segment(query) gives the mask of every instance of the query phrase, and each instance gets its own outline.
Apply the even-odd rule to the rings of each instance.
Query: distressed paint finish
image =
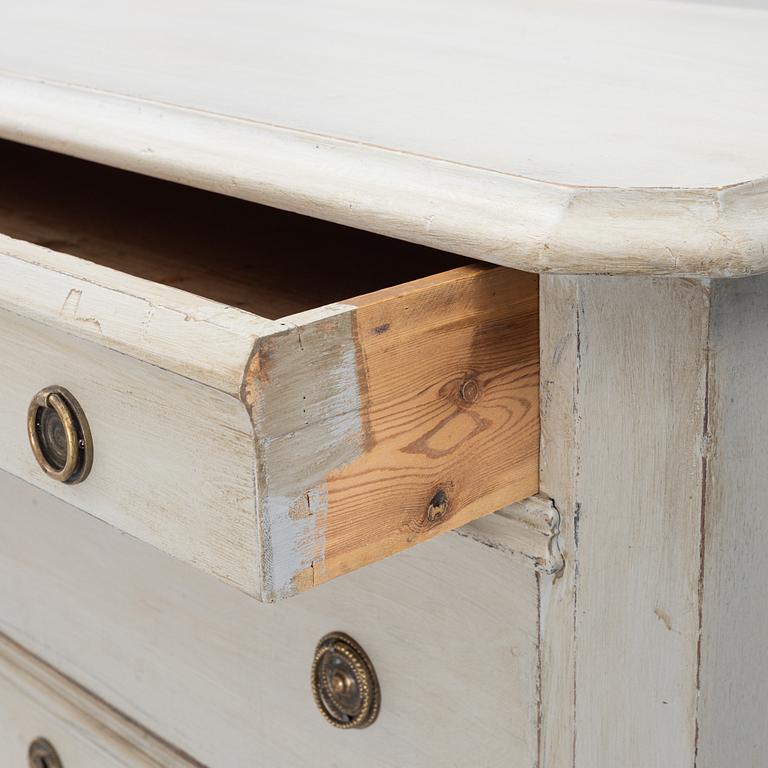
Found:
[[[539,768],[574,768],[576,689],[575,593],[577,573],[576,532],[579,510],[576,488],[578,465],[577,437],[579,422],[579,370],[580,350],[578,277],[542,275],[540,282],[541,435],[540,466],[541,494],[549,497],[559,513],[559,543],[565,566],[551,578],[539,577],[539,628],[540,695],[539,706]]]
[[[26,766],[29,743],[43,736],[53,745],[63,765],[79,768],[205,768],[199,763],[184,756],[135,723],[123,717],[103,701],[46,665],[37,658],[4,636],[0,635],[0,756],[5,765]]]
[[[725,765],[760,768],[765,765],[768,746],[765,718],[768,707],[768,601],[765,594],[768,581],[768,515],[768,388],[768,279],[762,276],[738,281],[714,281],[711,320],[708,415],[709,451],[703,523],[702,614],[701,658],[697,768],[720,768]]]
[[[519,554],[530,559],[538,571],[545,574],[560,574],[566,566],[560,546],[560,515],[550,499],[542,496],[536,495],[501,509],[495,514],[485,516],[455,530],[457,534],[469,537],[490,547],[514,554]]]
[[[237,767],[248,754],[254,764],[294,768],[311,765],[341,768],[442,768],[452,765],[491,768],[532,768],[536,765],[537,615],[536,574],[529,559],[450,533],[276,605],[261,604],[195,569],[155,551],[0,471],[0,496],[5,502],[0,520],[0,629],[138,722],[211,768]],[[350,733],[331,728],[316,710],[307,682],[315,644],[327,631],[347,630],[369,653],[382,686],[383,708],[374,727]],[[34,557],[27,547],[35,539]]]
[[[580,282],[580,333],[577,497],[579,505],[576,558],[576,766],[642,768],[652,765],[692,766],[694,758],[699,622],[700,525],[705,437],[706,358],[709,327],[709,285],[698,280],[605,277]]]
[[[352,300],[347,304],[286,318],[287,330],[262,342],[245,378],[244,390],[251,403],[255,433],[259,436],[260,506],[263,544],[266,600],[286,596],[380,559],[536,492],[538,485],[538,313],[537,276],[473,265]],[[439,496],[447,505],[438,517],[430,518],[430,502]]]
[[[214,191],[507,266],[544,273],[627,273],[739,275],[768,270],[768,226],[761,215],[768,195],[768,181],[760,179],[724,188],[698,189],[583,187],[549,183],[355,143],[102,94],[96,101],[88,91],[0,76],[0,92],[11,105],[0,134],[6,138]],[[131,123],[132,136],[114,133],[114,123]],[[66,139],[49,132],[54,124],[67,124]],[[188,150],[201,136],[206,140],[192,152]]]
[[[538,401],[537,276],[482,265],[468,266],[273,321],[47,248],[0,236],[0,352],[8,362],[6,392],[0,407],[0,466],[113,525],[260,598],[271,601],[302,591],[537,492]],[[51,481],[35,464],[24,433],[26,408],[36,392],[55,383],[66,387],[83,403],[97,444],[94,470],[87,483],[71,487]],[[448,499],[439,519],[425,521],[426,509],[439,490]]]
[[[542,493],[552,497],[561,515],[560,536],[566,567],[551,578],[541,575],[541,698],[540,763],[543,768],[643,768],[652,764],[714,768],[729,764],[759,768],[768,747],[762,720],[768,701],[762,665],[767,624],[763,596],[768,570],[763,544],[766,446],[763,407],[768,359],[768,283],[763,276],[736,281],[627,277],[542,277]]]
[[[160,368],[233,395],[238,395],[243,371],[256,340],[276,327],[273,322],[249,313],[172,288],[109,269],[88,261],[0,234],[0,307],[129,356],[137,357]]]
[[[324,567],[328,506],[326,481],[330,469],[351,463],[364,452],[366,438],[363,425],[353,327],[354,306],[336,305],[284,319],[285,330],[264,339],[258,347],[244,380],[244,393],[251,410],[256,438],[259,491],[259,519],[262,543],[263,592],[266,599],[281,597],[313,587]]]
[[[0,358],[3,362],[0,404],[0,467],[122,530],[253,594],[259,587],[256,531],[254,523],[255,491],[252,424],[241,401],[215,389],[66,332],[0,308]],[[29,447],[26,429],[26,411],[34,394],[53,383],[66,387],[78,399],[88,418],[95,446],[94,466],[87,482],[69,486],[51,479],[40,470]]]

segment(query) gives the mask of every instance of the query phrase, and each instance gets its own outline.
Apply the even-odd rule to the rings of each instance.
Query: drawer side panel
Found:
[[[470,266],[381,291],[349,302],[284,319],[285,331],[261,341],[248,372],[243,397],[251,406],[259,448],[260,515],[265,549],[265,600],[275,600],[300,592],[399,551],[538,492],[539,407],[538,277],[505,269]]]

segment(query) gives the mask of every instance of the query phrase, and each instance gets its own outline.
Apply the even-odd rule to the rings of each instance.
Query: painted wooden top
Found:
[[[0,136],[10,138],[534,272],[642,272],[732,275],[768,270],[768,2],[658,2],[654,0],[444,0],[369,2],[346,0],[313,1],[177,0],[27,0],[0,6]]]

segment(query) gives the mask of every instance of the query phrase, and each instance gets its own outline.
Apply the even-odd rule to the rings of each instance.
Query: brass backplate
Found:
[[[317,645],[312,666],[311,680],[313,696],[318,708],[328,722],[340,729],[364,728],[370,726],[376,719],[380,710],[381,698],[380,686],[372,663],[363,649],[354,639],[342,632],[332,632],[323,637]]]
[[[33,453],[39,465],[48,476],[55,480],[69,484],[81,483],[89,474],[93,460],[93,441],[89,425],[83,410],[72,394],[62,387],[52,386],[39,391],[30,403],[27,416],[28,436]]]

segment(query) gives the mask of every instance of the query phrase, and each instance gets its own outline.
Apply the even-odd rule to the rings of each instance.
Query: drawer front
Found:
[[[498,268],[468,266],[274,321],[34,245],[0,237],[0,355],[5,369],[0,391],[0,466],[133,536],[269,602],[301,592],[535,493],[538,486],[538,326],[536,277]],[[36,393],[49,386],[64,386],[81,405],[92,432],[94,461],[90,475],[77,485],[58,482],[38,467],[27,440],[26,411]]]
[[[258,588],[256,531],[253,521],[255,505],[252,427],[241,402],[219,391],[49,325],[0,309],[0,357],[3,367],[0,400],[0,466],[113,525],[118,529],[254,593]],[[94,460],[90,475],[80,484],[68,485],[47,477],[37,464],[28,440],[26,414],[33,395],[51,385],[61,385],[74,395],[86,416],[93,437]]]
[[[5,637],[0,634],[0,763],[7,768],[144,768],[199,768],[199,764],[184,757],[86,691],[75,684]]]
[[[137,721],[150,724],[154,732],[211,768],[247,765],[366,767],[377,768],[468,766],[501,768],[536,765],[538,660],[537,637],[537,578],[530,561],[450,533],[274,607],[257,603],[239,592],[114,530],[7,474],[0,474],[0,490],[7,503],[0,520],[0,628]],[[315,708],[308,681],[316,642],[329,631],[345,631],[360,643],[372,661],[381,685],[381,712],[375,723],[362,731],[341,731],[330,726]]]

